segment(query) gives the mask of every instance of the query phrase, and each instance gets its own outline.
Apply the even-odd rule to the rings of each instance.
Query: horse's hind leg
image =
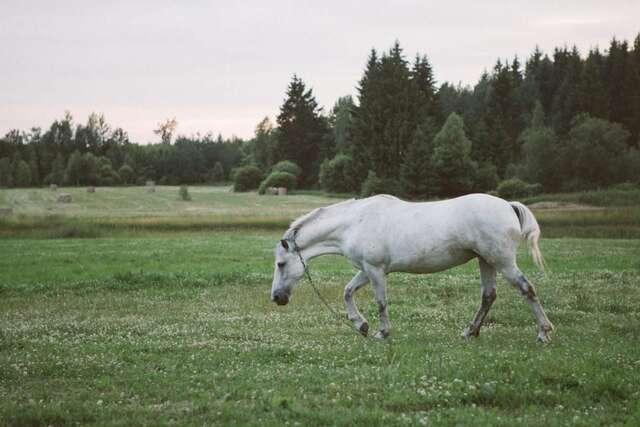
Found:
[[[540,302],[539,301],[535,288],[518,268],[515,264],[512,265],[503,269],[502,272],[505,277],[514,287],[518,289],[523,296],[527,301],[533,312],[537,320],[539,327],[539,331],[537,339],[542,342],[547,342],[550,340],[549,333],[555,328],[548,319]]]
[[[375,334],[374,338],[380,339],[384,339],[389,335],[391,327],[388,314],[386,292],[386,274],[382,269],[371,266],[366,266],[365,271],[374,289],[376,304],[377,302],[380,321],[380,330]]]
[[[359,271],[346,286],[344,290],[344,300],[349,320],[351,320],[356,328],[362,335],[367,336],[369,327],[368,323],[358,310],[353,299],[353,296],[355,292],[366,284],[369,280],[365,272]]]
[[[469,326],[463,331],[462,335],[463,337],[478,336],[483,321],[496,298],[496,269],[482,258],[479,259],[481,278],[481,304]]]

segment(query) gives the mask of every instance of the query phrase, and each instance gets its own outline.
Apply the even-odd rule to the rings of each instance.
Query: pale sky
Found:
[[[418,52],[429,56],[438,84],[446,81],[474,84],[484,69],[490,69],[498,58],[519,56],[522,63],[537,44],[549,54],[555,46],[576,44],[583,55],[592,47],[606,49],[612,36],[632,42],[640,30],[640,1],[392,1],[235,1],[119,1],[58,1],[0,0],[0,135],[11,129],[29,130],[32,126],[47,127],[69,109],[77,122],[85,123],[90,112],[104,113],[111,126],[125,128],[134,142],[143,143],[159,140],[152,130],[165,118],[177,117],[179,135],[211,132],[250,138],[256,125],[266,114],[274,120],[293,72],[299,75],[312,89],[319,103],[328,111],[339,96],[356,93],[356,82],[361,78],[370,49],[388,50],[397,38],[409,60]]]

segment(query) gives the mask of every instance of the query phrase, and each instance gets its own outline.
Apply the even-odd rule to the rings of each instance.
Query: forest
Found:
[[[177,121],[170,118],[158,124],[156,143],[131,141],[125,129],[113,128],[101,113],[90,114],[86,123],[76,123],[69,112],[45,129],[11,130],[0,139],[0,187],[24,187],[50,185],[141,185],[150,180],[160,184],[198,184],[234,181],[236,191],[244,191],[272,185],[367,195],[384,192],[412,199],[452,196],[475,191],[488,192],[505,183],[518,184],[525,193],[574,191],[638,184],[640,163],[640,34],[631,43],[613,38],[606,49],[592,48],[587,54],[563,45],[546,54],[536,47],[523,64],[518,57],[499,59],[491,69],[484,71],[474,86],[435,82],[433,67],[426,55],[418,54],[409,60],[397,40],[388,51],[370,50],[355,98],[349,95],[339,98],[328,112],[318,104],[312,91],[299,76],[293,75],[274,124],[267,116],[257,124],[253,139],[224,138],[220,135],[175,135]]]

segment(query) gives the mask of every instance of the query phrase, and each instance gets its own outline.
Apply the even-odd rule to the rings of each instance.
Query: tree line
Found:
[[[380,55],[375,49],[370,52],[363,75],[358,83],[356,101],[350,96],[340,98],[326,115],[318,106],[312,93],[296,75],[292,79],[275,126],[266,119],[257,126],[255,138],[246,143],[243,162],[267,173],[278,161],[291,160],[303,169],[297,184],[304,186],[319,185],[330,191],[359,193],[365,195],[384,192],[411,198],[442,197],[495,189],[500,182],[519,180],[526,191],[572,191],[605,187],[624,182],[638,182],[640,166],[640,38],[639,34],[631,47],[627,41],[612,39],[607,50],[592,48],[584,58],[575,47],[557,47],[550,56],[536,47],[523,66],[518,58],[498,60],[490,72],[485,71],[473,87],[444,83],[437,87],[429,59],[421,54],[408,61],[398,42]]]
[[[161,143],[144,145],[131,142],[126,132],[120,128],[112,129],[101,114],[90,114],[86,124],[76,124],[68,111],[62,119],[54,121],[46,132],[34,127],[28,132],[13,130],[0,139],[0,187],[22,187],[48,185],[144,185],[148,180],[161,184],[214,183],[226,180],[231,169],[238,165],[243,157],[241,149],[243,141],[237,138],[226,139],[210,134],[190,137],[173,135],[177,123],[174,118],[160,123],[156,132],[161,138]]]
[[[537,191],[569,191],[604,187],[627,181],[637,182],[640,168],[640,34],[632,44],[613,38],[605,51],[593,47],[584,57],[576,47],[558,47],[549,55],[536,48],[522,65],[518,57],[497,61],[490,71],[485,71],[474,86],[455,85],[447,82],[437,86],[428,57],[418,54],[409,61],[398,42],[382,53],[371,49],[355,97],[340,97],[328,112],[318,105],[312,90],[294,74],[274,124],[268,117],[257,124],[254,137],[246,140],[209,135],[174,138],[176,119],[164,121],[155,132],[162,142],[142,145],[131,142],[123,129],[111,129],[102,115],[92,114],[86,124],[75,124],[69,114],[53,123],[48,130],[11,131],[0,140],[0,186],[24,186],[49,184],[100,185],[132,184],[152,180],[162,184],[192,184],[237,179],[244,190],[276,182],[291,183],[304,188],[324,188],[330,191],[369,194],[384,192],[411,198],[441,197],[495,189],[500,181],[518,178]]]

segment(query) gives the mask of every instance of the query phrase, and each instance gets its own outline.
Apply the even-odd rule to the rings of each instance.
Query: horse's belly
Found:
[[[422,256],[409,256],[397,259],[392,261],[389,267],[389,272],[426,273],[432,273],[446,270],[465,263],[477,256],[474,252],[462,249],[450,249],[445,251],[438,251]]]

